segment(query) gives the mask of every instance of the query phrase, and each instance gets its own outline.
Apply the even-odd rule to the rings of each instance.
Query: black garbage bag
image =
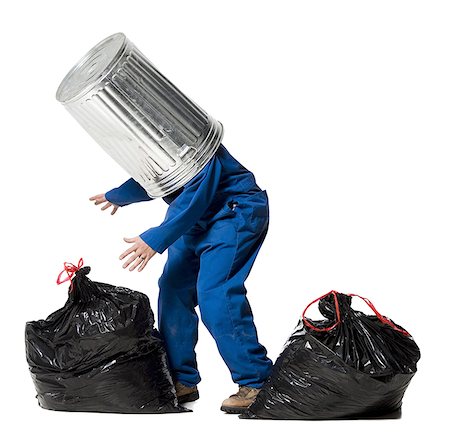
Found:
[[[25,332],[26,357],[37,394],[38,403],[42,408],[54,410],[71,411],[128,413],[152,413],[193,412],[178,404],[163,342],[158,332],[154,327],[154,318],[148,298],[145,294],[125,288],[91,281],[87,276],[91,267],[82,267],[81,259],[78,267],[65,263],[71,282],[68,299],[63,307],[48,316],[46,320],[31,321],[26,323]]]
[[[360,296],[374,311],[376,315],[367,315],[351,308],[352,294],[348,295],[331,291],[308,305],[290,338],[286,342],[269,376],[255,400],[238,418],[283,419],[341,419],[364,418],[400,418],[401,406],[404,393],[416,371],[416,364],[420,357],[419,348],[407,331],[379,313],[370,301]],[[325,320],[313,321],[305,317],[306,309],[319,300],[319,309]]]

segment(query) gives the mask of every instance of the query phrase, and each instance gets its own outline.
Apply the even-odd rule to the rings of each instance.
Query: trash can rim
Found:
[[[63,104],[69,103],[75,101],[84,96],[102,82],[114,68],[120,60],[126,46],[127,38],[124,33],[119,32],[106,37],[94,46],[82,57],[78,61],[69,71],[63,79],[58,87],[56,94],[56,99]],[[102,64],[101,69],[97,69],[94,75],[87,79],[84,84],[80,82],[71,85],[74,75],[87,65],[94,55],[98,53],[100,48],[104,51],[109,49],[110,53],[106,62]]]

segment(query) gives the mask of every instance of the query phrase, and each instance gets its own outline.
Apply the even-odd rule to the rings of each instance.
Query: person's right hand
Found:
[[[112,206],[113,206],[113,208],[110,215],[114,215],[119,207],[119,206],[116,205],[110,202],[105,198],[105,194],[99,194],[89,198],[90,201],[94,201],[96,206],[97,205],[107,202],[106,203],[101,209],[103,211],[107,209]]]

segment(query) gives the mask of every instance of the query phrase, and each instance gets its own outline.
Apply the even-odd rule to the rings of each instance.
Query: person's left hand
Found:
[[[132,271],[138,267],[138,272],[142,271],[145,267],[148,262],[156,253],[153,249],[149,246],[138,236],[133,238],[124,238],[125,242],[134,244],[119,256],[120,260],[124,259],[126,257],[131,254],[132,254],[128,259],[123,265],[123,268],[127,268],[131,263],[133,263],[129,270]]]

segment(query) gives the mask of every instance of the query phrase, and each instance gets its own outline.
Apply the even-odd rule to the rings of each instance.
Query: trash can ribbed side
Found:
[[[114,160],[118,163],[154,198],[167,195],[184,185],[202,169],[211,158],[220,144],[223,134],[223,126],[185,95],[155,68],[137,48],[121,32],[106,38],[87,53],[69,72],[61,83],[56,94],[58,99],[81,125]]]

